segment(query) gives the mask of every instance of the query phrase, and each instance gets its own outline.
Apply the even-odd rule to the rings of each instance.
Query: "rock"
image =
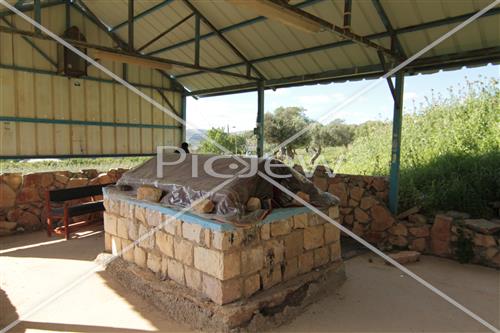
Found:
[[[489,260],[491,260],[498,252],[499,251],[495,248],[492,247],[487,249],[486,250],[484,253],[485,258]]]
[[[151,186],[140,186],[137,190],[137,194],[136,198],[139,200],[144,200],[154,202],[159,202],[162,194],[163,192],[162,190]]]
[[[320,177],[314,176],[316,177],[313,177],[312,181],[315,186],[322,191],[327,191],[328,189],[328,179],[325,177]]]
[[[493,247],[497,246],[496,242],[494,237],[490,235],[485,235],[477,233],[474,237],[473,241],[476,246],[487,247]]]
[[[500,223],[496,221],[491,221],[484,219],[466,219],[464,221],[467,228],[468,226],[468,228],[484,234],[493,234],[499,231],[500,231]]]
[[[2,181],[8,185],[11,189],[16,190],[19,188],[22,182],[22,175],[19,173],[6,173],[1,176],[0,177],[0,181]]]
[[[348,197],[347,188],[345,183],[334,183],[329,185],[328,192],[337,196],[340,200],[341,206],[346,206],[348,201]]]
[[[20,217],[18,221],[17,220],[18,225],[26,229],[31,230],[36,230],[40,228],[41,226],[40,219],[35,215],[29,212],[24,212]]]
[[[0,229],[7,230],[12,231],[10,230],[15,230],[17,226],[17,224],[16,222],[0,221]]]
[[[65,174],[61,173],[56,173],[55,176],[56,181],[62,184],[66,185],[70,178]]]
[[[364,235],[365,227],[364,228],[363,224],[356,222],[353,227],[352,230],[352,232],[358,236],[362,236]]]
[[[246,207],[247,211],[252,212],[261,209],[261,202],[259,198],[255,197],[250,197],[247,202],[246,205]]]
[[[412,250],[414,250],[422,253],[423,252],[425,251],[427,246],[426,239],[424,238],[417,238],[412,241],[409,247]]]
[[[95,169],[84,169],[80,170],[80,173],[84,175],[85,177],[89,179],[96,178],[98,175],[98,171]]]
[[[391,235],[388,240],[390,244],[399,247],[406,247],[408,244],[408,242],[406,238],[402,236],[396,235]]]
[[[371,213],[373,221],[371,226],[373,231],[383,231],[387,229],[393,225],[395,220],[389,210],[384,206],[380,205],[376,205],[371,208]]]
[[[23,186],[26,187],[35,186],[39,184],[41,175],[40,173],[31,173],[23,176]]]
[[[348,203],[349,207],[353,207],[353,208],[358,206],[359,204],[359,202],[353,199],[349,199]]]
[[[0,199],[1,197],[0,204],[0,208],[8,208],[14,206],[16,201],[16,194],[12,188],[9,185],[2,183],[0,185]]]
[[[211,200],[207,199],[203,199],[197,203],[194,207],[194,211],[198,213],[208,213],[212,212],[215,206],[213,202]]]
[[[401,252],[390,254],[389,256],[393,259],[400,264],[406,264],[414,262],[419,261],[420,257],[420,253],[416,251],[401,251]],[[387,264],[389,264],[388,261]]]
[[[310,198],[309,194],[305,193],[301,191],[296,192],[296,194],[299,198],[308,203],[310,202]],[[302,202],[297,201],[299,200],[294,199],[293,202],[294,205],[297,205],[301,206],[303,205]]]
[[[34,186],[28,187],[23,186],[23,187],[17,196],[17,203],[19,204],[26,203],[30,203],[41,200],[39,194],[37,190]]]
[[[434,223],[431,229],[431,249],[434,254],[441,256],[447,256],[451,253],[450,249],[451,233],[451,226],[453,222],[453,218],[449,216],[441,214],[437,214],[435,218]]]
[[[54,181],[54,177],[53,173],[42,173],[40,176],[40,183],[41,187],[46,188],[50,187]]]
[[[360,208],[364,210],[368,210],[369,209],[373,206],[377,204],[379,202],[377,198],[373,196],[366,196],[362,198],[360,202]]]
[[[468,219],[470,218],[470,214],[464,212],[452,211],[448,211],[444,214],[451,217],[455,219]]]
[[[358,201],[360,201],[363,196],[364,192],[364,189],[356,186],[350,189],[350,197],[355,200]]]
[[[374,178],[372,183],[371,186],[376,189],[375,190],[379,192],[383,191],[387,189],[387,182],[384,178],[378,177],[376,178]]]
[[[389,233],[393,234],[391,235],[402,236],[407,236],[408,232],[408,230],[406,226],[402,223],[397,223],[399,224],[396,224],[389,229]]]
[[[345,224],[349,226],[353,224],[354,220],[354,218],[353,214],[349,214],[344,216],[343,221]]]
[[[413,227],[409,228],[409,233],[416,237],[428,237],[430,233],[429,231],[429,227],[427,226],[424,226],[420,227]]]
[[[408,217],[408,221],[414,224],[419,225],[424,225],[427,223],[427,219],[425,215],[421,214],[413,214]]]
[[[411,215],[418,213],[420,209],[418,206],[415,206],[403,212],[398,215],[397,214],[397,219],[402,220],[403,220],[410,216]]]
[[[10,209],[7,213],[7,220],[10,221],[14,222],[17,221],[22,214],[23,212],[23,210],[19,208],[12,208],[14,209]]]
[[[110,176],[106,173],[102,173],[97,176],[97,178],[100,185],[101,183],[101,185],[113,183],[113,182]]]
[[[354,214],[355,220],[361,223],[366,223],[368,222],[370,218],[368,214],[360,208],[358,207],[357,206],[354,210]]]
[[[378,232],[370,231],[368,232],[367,232],[364,238],[369,242],[373,244],[378,244],[382,242],[386,237],[386,233],[384,232]]]
[[[88,179],[86,178],[70,178],[66,186],[66,188],[74,188],[86,186],[88,182]]]

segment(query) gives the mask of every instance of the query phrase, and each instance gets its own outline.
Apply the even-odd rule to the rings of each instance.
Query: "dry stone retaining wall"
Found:
[[[20,231],[29,231],[38,230],[45,227],[46,216],[45,207],[45,192],[49,190],[78,187],[88,185],[104,184],[116,182],[126,170],[124,169],[112,169],[107,172],[101,173],[94,169],[90,169],[77,172],[62,171],[50,172],[32,173],[23,175],[19,173],[6,173],[0,175],[0,235],[4,235]]]

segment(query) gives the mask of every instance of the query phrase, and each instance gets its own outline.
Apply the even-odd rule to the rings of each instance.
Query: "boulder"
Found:
[[[389,233],[393,235],[400,236],[407,236],[408,232],[408,230],[406,226],[402,223],[398,223],[394,225],[389,229]]]
[[[414,224],[419,225],[424,225],[427,223],[427,219],[425,215],[421,214],[413,214],[409,216],[408,217],[408,221]]]
[[[420,257],[420,253],[416,251],[403,251],[395,253],[389,255],[390,257],[400,264],[406,264],[419,261]],[[389,264],[388,261],[387,264]]]
[[[159,202],[163,192],[162,190],[151,186],[140,186],[137,190],[137,194],[136,198],[139,200],[142,200],[154,202]]]
[[[16,201],[16,194],[14,190],[8,185],[4,183],[0,183],[0,208],[8,208],[14,206]]]
[[[86,186],[88,183],[88,179],[86,178],[70,178],[66,186],[66,188],[74,188]]]
[[[397,218],[400,220],[403,220],[407,218],[411,215],[418,213],[420,209],[418,206],[415,206],[403,212],[398,215],[397,214]]]
[[[301,191],[298,191],[296,194],[299,198],[308,203],[310,202],[310,198],[309,194],[305,193]],[[294,205],[303,205],[302,202],[299,201],[294,199],[293,202]]]
[[[261,202],[259,198],[255,197],[250,197],[247,202],[246,205],[246,210],[250,212],[252,212],[261,209]]]
[[[32,203],[36,201],[41,201],[38,190],[33,186],[27,187],[23,185],[23,187],[19,193],[17,197],[17,203]]]
[[[361,223],[368,223],[370,218],[368,214],[360,208],[358,207],[357,206],[354,210],[354,214],[355,220]]]
[[[372,183],[371,185],[377,192],[385,191],[387,187],[387,181],[384,179],[380,177],[375,177],[377,178],[374,178]]]
[[[346,206],[348,201],[348,195],[347,188],[345,183],[331,183],[327,191],[336,196],[340,199],[341,206]]]
[[[494,237],[490,235],[485,235],[477,233],[474,237],[473,241],[476,246],[487,247],[496,247],[497,245]]]
[[[384,206],[380,205],[376,205],[371,208],[371,213],[373,221],[371,227],[373,231],[384,231],[389,228],[394,224],[395,220],[390,211]]]
[[[22,175],[19,173],[7,173],[0,176],[0,181],[2,181],[8,185],[11,189],[16,190],[19,188],[22,182]]]
[[[439,256],[447,256],[451,254],[450,248],[451,234],[451,226],[453,222],[453,218],[449,216],[441,214],[437,214],[435,218],[434,223],[431,229],[431,249],[433,253]]]
[[[417,238],[412,241],[409,247],[412,251],[413,250],[423,253],[426,249],[427,245],[426,239],[424,238]]]
[[[466,227],[475,231],[485,234],[494,234],[500,231],[500,222],[494,220],[490,221],[485,219],[465,219],[464,222]]]
[[[312,181],[315,186],[322,191],[327,191],[328,189],[328,178],[315,176],[316,177],[313,177]]]
[[[407,246],[408,245],[408,241],[407,240],[404,236],[395,235],[391,235],[390,237],[389,235],[389,243],[392,245],[402,248]]]
[[[410,227],[409,230],[410,234],[416,237],[428,237],[430,233],[429,232],[429,227],[427,226],[423,226],[419,227]]]
[[[360,208],[364,210],[368,210],[369,209],[373,206],[379,203],[379,201],[376,197],[372,196],[366,196],[362,198],[360,202]]]
[[[31,230],[35,230],[40,229],[41,225],[39,217],[29,212],[24,212],[20,217],[17,222],[19,226],[23,227],[24,229]]]
[[[15,230],[16,226],[17,228],[17,224],[16,222],[0,221],[0,229],[7,230],[12,231],[10,230]]]
[[[350,197],[355,200],[358,201],[360,201],[364,193],[364,189],[360,187],[357,186],[350,189]]]
[[[213,202],[211,200],[207,199],[202,199],[201,201],[197,203],[194,207],[194,211],[198,213],[211,213],[213,210],[215,206]]]

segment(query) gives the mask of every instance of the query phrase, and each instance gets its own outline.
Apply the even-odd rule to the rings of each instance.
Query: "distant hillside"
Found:
[[[204,138],[201,133],[206,134],[207,130],[199,129],[200,130],[191,129],[187,129],[186,132],[186,137],[188,144],[194,148],[195,148],[199,146],[201,142]]]

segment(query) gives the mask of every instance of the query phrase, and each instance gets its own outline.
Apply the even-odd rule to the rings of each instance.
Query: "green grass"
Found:
[[[0,161],[0,173],[15,172],[26,174],[26,173],[50,171],[66,170],[76,172],[82,169],[96,169],[99,171],[107,171],[112,168],[131,168],[152,157],[118,157],[116,158],[81,158],[63,159],[55,161],[49,160],[44,160],[32,162],[8,160]]]
[[[417,205],[422,206],[426,212],[432,213],[441,210],[454,210],[465,211],[477,216],[489,216],[493,214],[487,203],[500,198],[500,89],[497,80],[485,79],[480,81],[467,81],[465,86],[460,86],[456,89],[449,89],[448,96],[431,96],[422,108],[404,115],[403,122],[401,152],[401,168],[400,205],[402,209]],[[343,173],[369,175],[388,175],[390,162],[392,124],[388,122],[369,122],[358,127],[356,139],[348,148],[338,147],[325,149],[322,156],[336,172]]]

